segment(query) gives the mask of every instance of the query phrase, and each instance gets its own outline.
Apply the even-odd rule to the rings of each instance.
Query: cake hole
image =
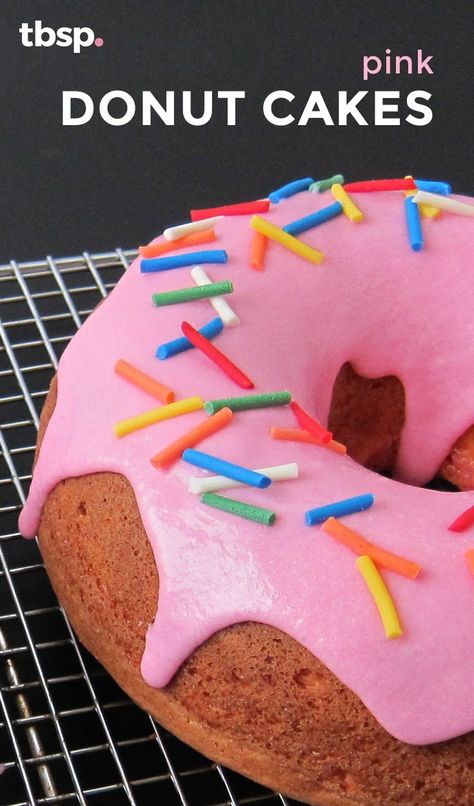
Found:
[[[405,419],[405,396],[403,384],[394,376],[387,376],[373,379],[360,376],[354,370],[350,363],[345,363],[340,369],[334,384],[329,417],[329,428],[333,433],[335,439],[346,445],[349,455],[357,462],[381,474],[391,476],[395,466],[401,434]]]
[[[368,378],[360,376],[349,363],[344,363],[335,380],[331,402],[328,425],[336,440],[346,445],[349,454],[355,461],[376,472],[391,477],[394,471],[405,419],[405,394],[403,385],[397,377],[392,375],[378,378]],[[448,492],[474,489],[474,425],[458,439],[434,478],[425,486],[430,489]]]
[[[437,476],[425,485],[424,484],[425,488],[445,492],[459,492],[460,488],[441,476]]]

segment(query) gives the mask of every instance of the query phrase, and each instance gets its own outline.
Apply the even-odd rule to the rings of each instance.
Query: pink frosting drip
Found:
[[[474,582],[462,555],[474,542],[473,534],[453,535],[446,526],[474,501],[474,493],[437,493],[380,477],[349,460],[314,446],[271,440],[270,425],[297,426],[289,407],[238,413],[229,427],[205,441],[202,449],[255,468],[297,460],[300,466],[299,480],[273,484],[266,490],[237,490],[234,497],[274,509],[279,515],[272,529],[209,509],[187,491],[187,476],[201,473],[178,461],[167,473],[155,470],[149,457],[207,416],[202,411],[164,422],[118,440],[113,434],[112,423],[156,405],[150,398],[115,375],[114,364],[120,356],[174,388],[178,397],[220,398],[243,393],[196,349],[160,363],[154,356],[156,345],[180,335],[180,321],[185,318],[198,328],[215,315],[207,301],[156,309],[151,305],[151,293],[191,285],[187,268],[156,275],[141,275],[136,260],[106,302],[96,310],[70,344],[60,363],[58,400],[43,443],[20,528],[25,536],[35,535],[46,495],[63,478],[103,471],[122,473],[133,486],[142,520],[152,546],[160,577],[159,605],[154,623],[149,627],[142,664],[143,677],[151,686],[164,687],[188,655],[218,629],[250,619],[276,626],[308,648],[361,698],[382,725],[397,738],[415,744],[444,740],[474,729]],[[207,269],[213,279],[231,278],[236,288],[231,300],[242,324],[219,335],[218,344],[255,382],[257,392],[289,389],[296,400],[325,422],[335,375],[347,360],[364,376],[398,375],[406,388],[407,414],[398,463],[399,479],[419,485],[431,478],[456,439],[474,422],[474,286],[471,269],[474,262],[473,221],[445,214],[438,220],[423,220],[426,250],[413,254],[407,241],[402,194],[378,193],[357,196],[366,220],[355,226],[342,215],[300,237],[326,254],[323,264],[316,267],[271,242],[264,273],[247,267],[251,232],[248,217],[222,219],[217,226],[219,246],[228,250],[229,264]],[[306,509],[365,492],[374,492],[377,501],[371,510],[346,517],[344,522],[381,546],[422,564],[423,572],[415,582],[384,571],[402,622],[405,636],[392,642],[385,638],[375,606],[355,566],[355,556],[318,528],[304,525]],[[272,209],[267,217],[280,226],[332,202],[329,194],[302,193]]]

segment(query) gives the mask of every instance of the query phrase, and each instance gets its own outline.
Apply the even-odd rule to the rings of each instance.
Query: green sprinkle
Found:
[[[309,186],[308,190],[314,192],[322,192],[331,188],[333,184],[344,184],[344,178],[341,174],[337,174],[327,179],[320,180],[313,183]]]
[[[210,400],[205,402],[204,407],[208,414],[214,414],[224,407],[228,407],[233,411],[240,411],[250,409],[271,407],[289,404],[291,400],[291,393],[286,390],[272,393],[250,395],[221,399]]]
[[[222,281],[202,286],[195,286],[168,292],[156,293],[152,295],[152,301],[155,306],[161,306],[184,302],[222,295],[233,293],[233,284],[229,281]]]
[[[241,502],[213,493],[204,493],[201,497],[201,502],[214,508],[266,525],[271,526],[274,522],[276,518],[276,513],[270,510],[254,506]]]

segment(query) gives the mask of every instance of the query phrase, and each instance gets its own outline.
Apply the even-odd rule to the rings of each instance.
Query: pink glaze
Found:
[[[35,535],[47,493],[62,479],[100,471],[116,471],[131,482],[161,577],[157,618],[149,628],[142,664],[143,677],[151,686],[164,687],[190,653],[216,631],[236,622],[254,620],[278,627],[304,645],[357,694],[385,728],[397,738],[413,744],[435,742],[474,730],[474,586],[463,554],[474,542],[473,534],[452,535],[446,527],[474,501],[474,494],[433,492],[383,478],[338,455],[312,445],[273,441],[269,436],[270,425],[297,426],[289,407],[237,413],[229,427],[207,439],[202,449],[252,468],[297,461],[301,467],[299,480],[272,484],[267,490],[243,489],[225,494],[275,510],[279,515],[272,529],[207,508],[187,490],[187,476],[199,472],[178,461],[167,473],[152,468],[149,457],[208,416],[200,412],[160,423],[119,440],[111,428],[116,421],[155,406],[156,402],[114,374],[114,362],[121,357],[167,384],[180,398],[198,394],[209,400],[243,393],[196,349],[160,363],[154,356],[156,345],[180,335],[180,322],[185,318],[198,328],[214,316],[208,300],[154,309],[151,293],[191,285],[188,269],[141,275],[136,260],[105,304],[99,307],[72,341],[60,362],[58,403],[47,430],[20,526],[25,537]],[[304,408],[326,422],[334,379],[343,362],[351,361],[358,372],[368,376],[397,375],[406,387],[407,413],[398,466],[399,479],[419,485],[432,477],[454,441],[474,422],[474,241],[472,220],[443,214],[438,220],[423,220],[426,247],[422,253],[411,252],[406,234],[403,193],[376,193],[356,197],[366,219],[360,224],[352,224],[342,215],[300,237],[326,254],[323,264],[317,267],[270,242],[264,272],[254,272],[248,265],[251,236],[248,216],[222,219],[216,227],[219,241],[229,254],[229,264],[209,269],[212,280],[231,279],[236,287],[230,302],[241,319],[241,326],[224,331],[215,342],[254,379],[257,393],[289,389]],[[383,571],[400,615],[404,637],[386,640],[375,606],[355,566],[355,556],[318,528],[304,525],[306,509],[366,492],[377,496],[373,509],[346,517],[344,522],[381,546],[422,564],[423,571],[415,582]],[[332,202],[331,195],[305,192],[274,207],[267,217],[280,226]]]

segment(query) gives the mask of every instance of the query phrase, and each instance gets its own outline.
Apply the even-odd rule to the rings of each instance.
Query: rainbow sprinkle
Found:
[[[254,388],[254,383],[237,365],[196,330],[190,323],[183,321],[181,325],[183,333],[194,345],[199,350],[211,360],[216,366],[238,385],[247,389]]]
[[[234,463],[230,462],[209,454],[196,450],[190,448],[185,450],[182,456],[183,460],[197,467],[219,474],[242,484],[262,489],[269,487],[272,482],[271,478],[263,474]]]
[[[250,259],[250,267],[256,270],[260,271],[264,269],[265,256],[268,244],[268,238],[259,232],[255,231],[253,237],[251,244]]]
[[[404,190],[405,191],[412,190],[416,190],[416,186],[412,176],[407,176],[402,179],[388,179],[372,180],[348,183],[344,185],[346,192],[357,193]]]
[[[342,205],[338,200],[332,204],[326,207],[321,209],[314,213],[296,220],[284,226],[283,230],[291,235],[296,236],[325,222],[339,215],[344,211]]]
[[[360,555],[368,555],[377,564],[411,579],[415,579],[419,574],[421,569],[420,565],[405,558],[394,554],[366,540],[362,535],[346,526],[333,517],[329,517],[322,525],[322,530],[331,535],[348,548]]]
[[[272,407],[286,405],[291,402],[291,393],[285,390],[278,392],[250,395],[229,398],[210,400],[205,402],[204,407],[207,413],[212,414],[224,407],[228,407],[234,411],[241,411],[251,409]]]
[[[222,297],[218,296],[210,297],[210,303],[218,315],[226,327],[231,327],[237,326],[240,322],[240,320],[227,301]],[[191,269],[190,274],[196,285],[201,286],[208,286],[212,284],[212,281],[205,271],[201,266],[197,265]]]
[[[314,182],[309,186],[308,190],[311,192],[323,192],[330,189],[334,183],[344,185],[344,176],[340,174],[337,174],[332,177]]]
[[[463,531],[473,525],[474,525],[474,506],[471,506],[455,519],[455,520],[448,528],[450,531],[459,532]]]
[[[214,296],[218,296],[232,293],[234,289],[231,281],[222,281],[203,286],[195,286],[177,290],[152,294],[152,301],[155,306],[160,306],[180,303],[208,298]]]
[[[416,187],[420,190],[443,195],[447,195],[451,194],[452,190],[451,186],[447,183],[420,179],[414,179]]]
[[[235,204],[231,205],[226,205],[219,207],[196,210],[191,210],[191,215],[192,221],[206,220],[207,216],[229,216],[246,215],[261,212],[267,212],[270,206],[270,201],[267,199],[260,200]]]
[[[300,192],[307,190],[315,180],[309,176],[307,178],[296,180],[286,184],[276,190],[271,192],[268,197],[273,204],[278,204],[283,199],[288,198]]]
[[[141,259],[140,269],[142,273],[159,272],[184,267],[193,266],[202,263],[214,263],[223,264],[228,262],[228,256],[226,250],[204,250],[195,252],[187,253],[176,255],[169,255],[165,257],[145,258]]]
[[[335,518],[351,514],[365,510],[371,507],[375,500],[373,494],[363,494],[361,495],[322,506],[310,510],[305,513],[305,523],[309,526],[316,524],[322,523],[331,517]]]
[[[418,205],[422,216],[426,218],[436,218],[440,216],[441,211],[435,207],[430,205],[422,204]],[[405,193],[405,197],[415,196],[417,192],[416,186],[414,190],[407,190]],[[411,175],[407,175],[405,178],[413,180],[413,178]]]
[[[418,190],[413,199],[416,204],[427,204],[437,208],[454,214],[474,217],[474,205],[458,201],[445,196],[424,191]]]
[[[384,627],[386,637],[390,639],[401,637],[403,633],[395,606],[387,587],[372,560],[369,556],[361,556],[356,561],[356,566],[361,574],[374,600]]]
[[[209,228],[198,232],[192,233],[179,239],[172,241],[165,240],[153,243],[143,246],[139,246],[138,250],[142,258],[154,258],[159,257],[170,252],[179,250],[185,248],[215,241],[217,238],[213,229]]]
[[[268,509],[254,506],[241,502],[213,493],[204,493],[201,497],[201,502],[209,506],[241,517],[261,524],[271,526],[275,521],[276,517],[276,513]]]
[[[120,358],[116,363],[114,369],[116,374],[128,381],[141,390],[166,404],[174,402],[175,398],[175,394],[173,390],[151,377],[141,371],[137,368]]]
[[[253,216],[251,220],[251,227],[262,234],[312,263],[316,264],[320,264],[325,256],[322,253],[294,237],[269,221],[258,216]]]
[[[213,416],[203,421],[154,455],[150,460],[151,464],[158,469],[163,469],[182,457],[183,452],[188,448],[194,447],[202,441],[228,425],[231,421],[233,417],[233,413],[228,409],[224,408]]]
[[[197,477],[193,477],[189,478],[188,491],[194,494],[202,494],[208,492],[214,492],[235,487],[245,486],[244,484],[229,478],[222,475],[217,476]],[[281,481],[299,478],[299,467],[296,462],[279,465],[255,469],[255,472],[269,477],[272,481]]]
[[[163,235],[164,239],[168,241],[174,241],[196,233],[201,232],[213,227],[219,221],[222,216],[215,216],[197,221],[193,221],[171,227],[164,230]]]
[[[404,199],[407,227],[409,240],[412,250],[418,252],[422,250],[424,246],[424,241],[421,226],[421,222],[418,207],[414,202],[413,197],[410,196]]]
[[[193,345],[186,337],[182,336],[163,344],[158,347],[155,354],[161,361],[178,354],[191,349],[195,349]],[[208,339],[211,339],[223,331],[224,325],[220,317],[216,317],[201,328],[198,331]]]
[[[121,421],[114,425],[114,429],[116,436],[121,437],[150,425],[172,418],[202,409],[204,404],[202,399],[198,396],[192,396],[148,411],[130,418]]]
[[[342,206],[344,214],[348,217],[351,222],[358,223],[363,220],[363,214],[359,208],[355,204],[344,189],[339,183],[334,183],[331,188],[331,192],[335,200],[339,201]]]

